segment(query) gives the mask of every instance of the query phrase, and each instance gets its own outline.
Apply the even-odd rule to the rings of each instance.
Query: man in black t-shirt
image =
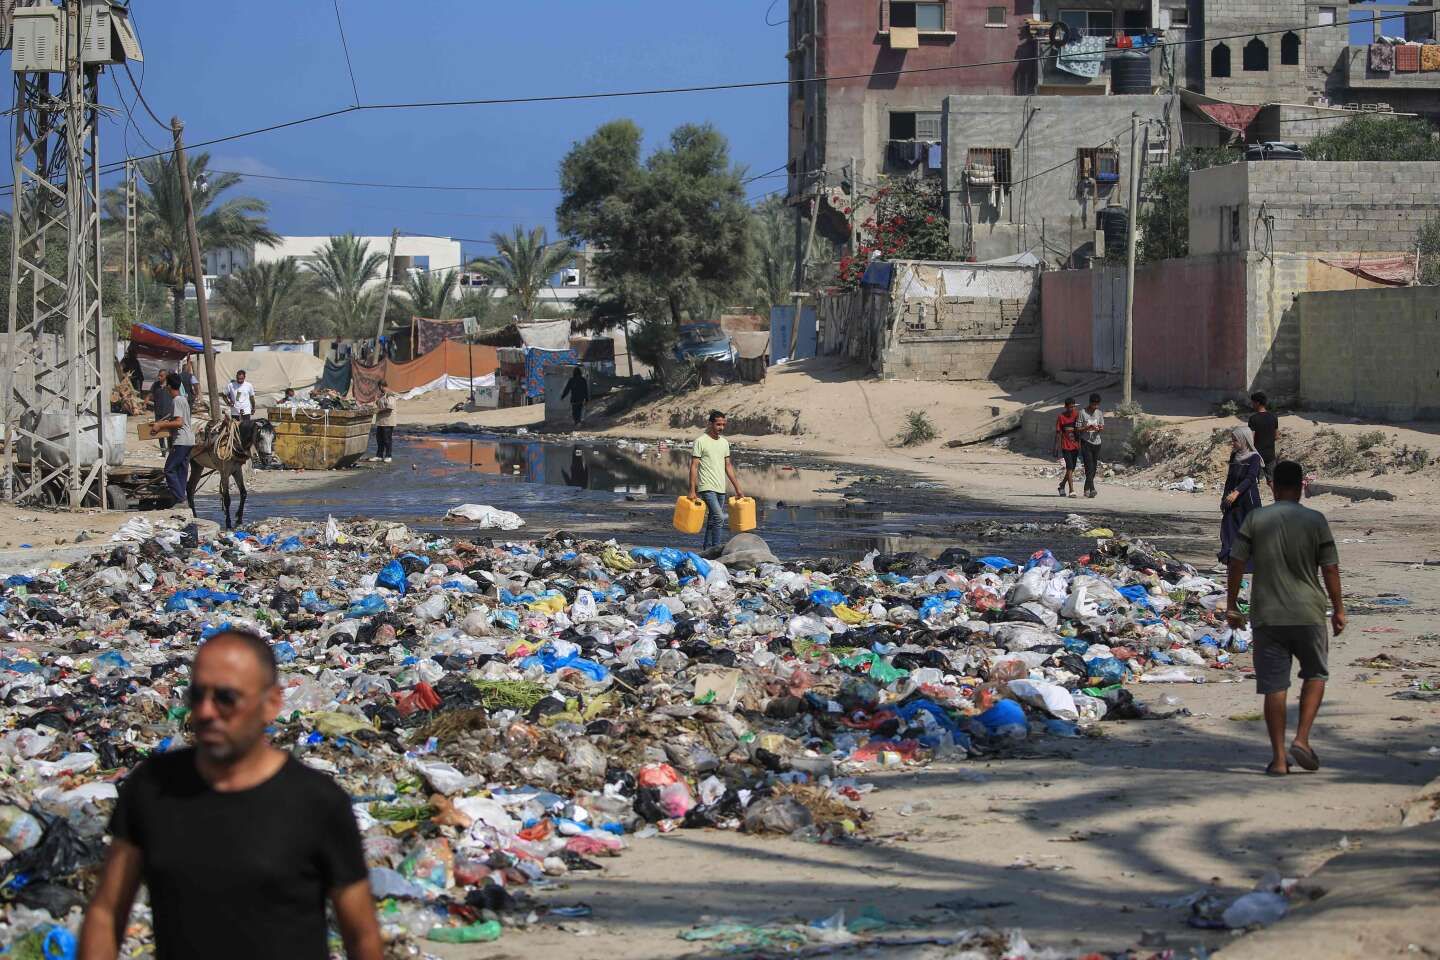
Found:
[[[1276,441],[1278,433],[1278,417],[1268,409],[1268,398],[1264,392],[1256,392],[1250,396],[1254,411],[1247,424],[1254,435],[1255,449],[1261,456],[1267,481],[1273,481],[1273,471],[1276,460]]]
[[[360,837],[347,795],[333,780],[270,744],[263,731],[283,705],[274,657],[264,638],[233,629],[210,638],[196,655],[187,692],[195,747],[150,757],[125,779],[110,823],[111,845],[82,927],[79,960],[116,960],[140,882],[148,888],[158,960],[205,957],[209,960],[325,960],[328,956],[325,904],[332,903],[349,960],[382,960],[383,950]]]

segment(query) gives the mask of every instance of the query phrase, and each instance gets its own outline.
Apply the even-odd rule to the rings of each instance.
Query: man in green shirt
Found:
[[[702,499],[706,507],[706,517],[702,550],[720,546],[724,525],[723,502],[727,478],[737,498],[744,496],[730,458],[730,445],[723,435],[726,425],[726,414],[712,409],[709,415],[709,425],[707,431],[696,439],[693,446],[689,477],[689,496],[691,500]]]
[[[1265,773],[1278,776],[1290,773],[1285,744],[1288,691],[1292,659],[1299,661],[1302,681],[1297,728],[1288,756],[1306,770],[1318,770],[1319,760],[1308,739],[1323,698],[1328,674],[1327,609],[1330,628],[1337,637],[1346,626],[1336,545],[1324,514],[1300,505],[1303,488],[1303,468],[1295,461],[1282,461],[1273,468],[1274,504],[1250,513],[1237,533],[1228,562],[1227,618],[1232,626],[1243,626],[1245,619],[1236,606],[1247,563],[1254,562],[1250,594],[1250,618],[1254,627],[1253,659],[1257,690],[1264,698],[1264,715],[1274,756]]]

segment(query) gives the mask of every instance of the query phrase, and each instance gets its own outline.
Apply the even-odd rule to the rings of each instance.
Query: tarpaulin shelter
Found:
[[[138,354],[174,359],[179,359],[185,356],[201,353],[203,349],[202,340],[171,332],[148,324],[139,323],[130,325],[130,341]]]
[[[317,357],[305,353],[237,351],[215,354],[215,364],[218,390],[221,394],[240,370],[246,370],[247,381],[253,385],[256,392],[257,405],[261,406],[279,401],[287,387],[303,393],[319,383],[326,364]],[[202,395],[208,391],[205,364],[196,364]]]
[[[407,393],[422,385],[433,384],[446,378],[468,380],[472,377],[479,378],[495,373],[499,366],[495,348],[487,346],[471,346],[452,340],[441,341],[437,348],[408,363],[386,362],[384,375],[390,389],[398,393]]]
[[[447,341],[464,339],[464,320],[434,320],[422,318],[414,318],[412,322],[415,339],[415,357],[419,359],[429,355]]]
[[[342,396],[346,395],[350,392],[352,378],[351,361],[347,360],[341,361],[326,360],[321,378],[316,386],[323,389],[332,390]]]
[[[1354,258],[1320,258],[1321,262],[1347,271],[1358,277],[1377,283],[1393,286],[1409,286],[1415,278],[1415,260],[1409,255],[1394,257],[1374,257],[1367,259],[1362,256]]]
[[[556,350],[526,347],[524,351],[525,363],[524,391],[527,398],[532,401],[544,397],[545,373],[553,367],[578,365],[579,361],[575,351],[570,349]]]

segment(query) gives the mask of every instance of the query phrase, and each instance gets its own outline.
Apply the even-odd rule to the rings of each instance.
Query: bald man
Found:
[[[197,652],[186,691],[195,746],[148,758],[125,779],[110,823],[111,845],[82,927],[79,960],[116,960],[139,884],[145,882],[153,915],[157,960],[202,956],[215,960],[269,958],[324,960],[328,956],[325,900],[331,900],[349,960],[382,960],[382,945],[359,834],[346,793],[326,775],[309,768],[269,743],[264,730],[280,711],[282,698],[274,655],[263,637],[233,629],[210,638]]]

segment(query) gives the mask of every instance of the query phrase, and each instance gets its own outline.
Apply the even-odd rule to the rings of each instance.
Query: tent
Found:
[[[246,370],[247,381],[254,385],[257,396],[257,405],[262,406],[278,401],[287,387],[292,388],[299,392],[308,390],[315,386],[324,372],[325,362],[316,356],[293,352],[264,352],[241,351],[216,354],[215,360],[218,390],[222,393],[239,370]],[[208,393],[208,383],[204,364],[197,362],[195,366],[200,379],[202,396]]]
[[[200,339],[173,333],[151,325],[142,323],[130,325],[130,340],[137,354],[177,359],[186,355],[202,353],[203,345]]]

